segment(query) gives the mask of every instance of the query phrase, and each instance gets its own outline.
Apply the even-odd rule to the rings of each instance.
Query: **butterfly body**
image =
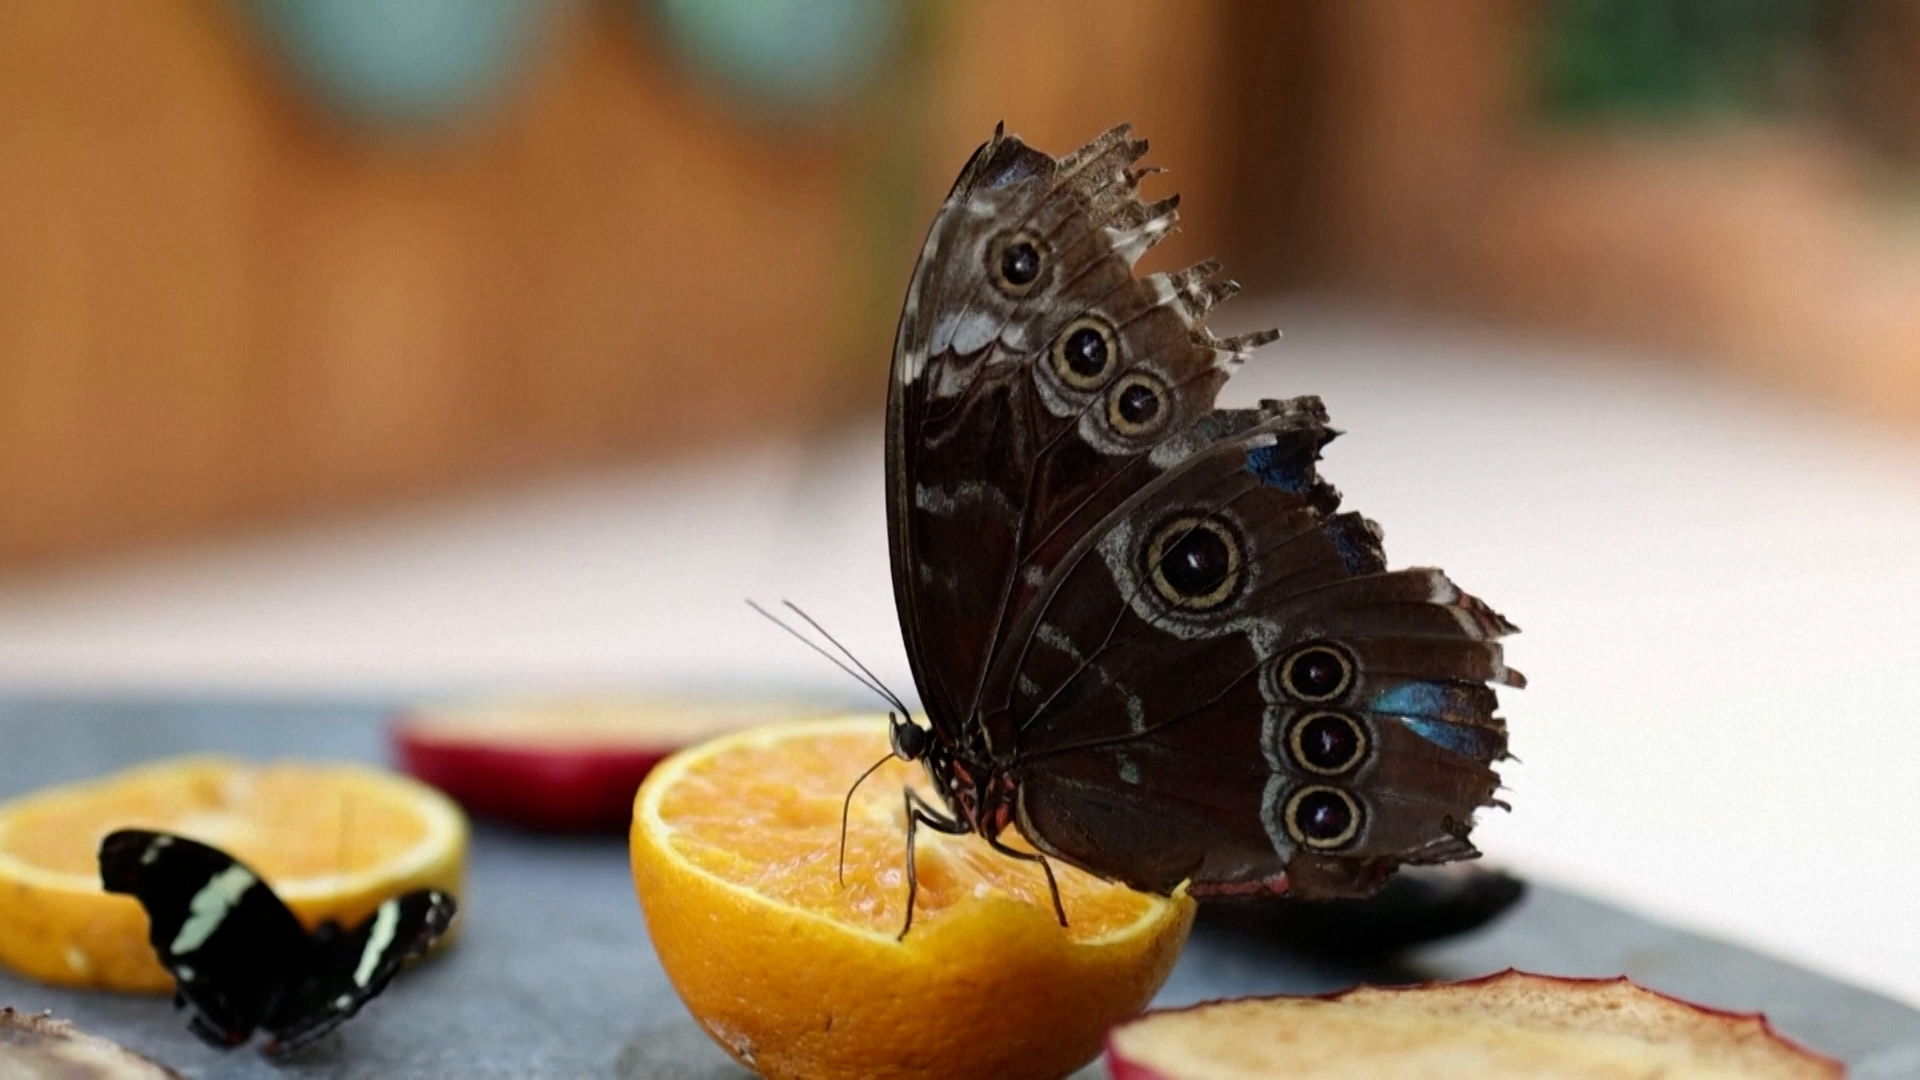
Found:
[[[134,896],[149,913],[149,938],[161,963],[176,979],[176,1004],[193,1010],[189,1028],[213,1046],[232,1047],[246,1043],[258,1029],[271,1034],[265,1052],[276,1057],[300,1049],[346,1020],[386,987],[408,957],[422,954],[447,930],[457,908],[452,896],[433,890],[416,891],[384,901],[365,921],[349,929],[329,921],[310,933],[257,873],[219,849],[177,835],[125,829],[103,839],[98,858],[106,891]]]
[[[1176,200],[1140,200],[1142,142],[1122,126],[1057,160],[999,132],[973,155],[936,218],[908,290],[894,351],[887,418],[888,517],[896,602],[928,728],[895,722],[895,753],[923,762],[945,808],[908,805],[911,827],[979,833],[993,843],[1012,825],[1041,853],[1135,887],[1167,894],[1184,882],[1198,895],[1363,896],[1399,866],[1471,857],[1471,814],[1492,801],[1507,738],[1488,682],[1524,685],[1503,663],[1497,639],[1514,628],[1435,569],[1388,570],[1376,525],[1347,511],[1315,466],[1333,432],[1318,398],[1218,410],[1214,400],[1233,369],[1274,332],[1219,339],[1204,326],[1208,310],[1235,291],[1210,261],[1182,272],[1135,276],[1133,262],[1174,226]]]

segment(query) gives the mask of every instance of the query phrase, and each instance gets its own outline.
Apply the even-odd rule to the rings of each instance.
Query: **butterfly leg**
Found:
[[[1068,926],[1068,922],[1058,888],[1056,879],[1049,861],[1041,854],[1021,851],[1005,845],[997,836],[988,836],[988,845],[998,853],[1018,860],[1038,863],[1044,872],[1059,925],[1064,928]]]
[[[944,815],[924,801],[913,788],[905,788],[904,799],[907,812],[906,857],[905,861],[908,885],[907,907],[905,923],[896,940],[903,940],[911,927],[917,893],[917,876],[915,864],[915,851],[917,828],[921,823],[944,835],[964,835],[972,830],[967,823]]]
[[[231,1049],[247,1041],[253,1032],[230,1030],[217,1026],[196,1012],[189,1020],[189,1030],[207,1044],[222,1049]]]

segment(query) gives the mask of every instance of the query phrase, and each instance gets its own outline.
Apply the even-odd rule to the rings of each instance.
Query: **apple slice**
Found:
[[[1637,986],[1624,978],[1597,980],[1557,978],[1510,971],[1467,982],[1399,988],[1362,987],[1329,996],[1240,999],[1152,1013],[1116,1027],[1108,1036],[1108,1061],[1113,1080],[1268,1080],[1272,1078],[1368,1077],[1377,1080],[1500,1080],[1548,1077],[1575,1078],[1843,1078],[1845,1067],[1782,1038],[1758,1014],[1735,1014],[1694,1005]]]
[[[397,716],[390,732],[397,756],[406,772],[446,792],[475,815],[538,830],[562,832],[624,832],[630,824],[636,788],[655,764],[682,747],[740,728],[819,714],[823,711],[792,703],[573,698],[417,707]]]
[[[24,1080],[180,1080],[179,1074],[110,1041],[81,1032],[68,1022],[54,1019],[48,1014],[21,1014],[10,1008],[0,1008],[0,1076]]]

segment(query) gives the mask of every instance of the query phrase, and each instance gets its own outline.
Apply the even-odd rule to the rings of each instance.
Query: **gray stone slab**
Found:
[[[675,997],[650,947],[632,890],[624,845],[619,839],[557,839],[479,825],[475,832],[461,941],[440,958],[410,970],[356,1019],[293,1062],[275,1068],[250,1049],[223,1054],[197,1042],[165,999],[58,990],[0,974],[0,1005],[54,1012],[198,1078],[602,1077],[731,1080],[748,1076],[703,1036]],[[1291,954],[1281,943],[1228,926],[1202,923],[1156,1003],[1166,1005],[1258,993],[1322,992],[1354,984],[1465,977],[1512,967],[1565,975],[1631,975],[1645,984],[1721,1008],[1764,1011],[1787,1033],[1849,1062],[1860,1080],[1920,1078],[1920,1014],[1896,1002],[1751,952],[1554,889],[1536,888],[1514,913],[1482,933],[1421,951],[1387,967],[1343,967]],[[262,758],[291,755],[377,761],[386,756],[380,705],[0,701],[0,798],[181,752],[216,751]],[[1096,1065],[1079,1077],[1105,1075]]]

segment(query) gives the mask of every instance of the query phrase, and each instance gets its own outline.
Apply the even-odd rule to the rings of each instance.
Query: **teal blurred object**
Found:
[[[858,88],[888,54],[902,17],[900,0],[639,0],[641,8],[652,7],[672,47],[693,67],[749,107],[782,112],[819,110]]]
[[[415,128],[455,122],[478,112],[504,95],[540,42],[550,9],[549,0],[239,0],[240,6],[264,32],[299,82],[330,111],[356,124],[385,128]]]
[[[1541,11],[1541,102],[1548,117],[1558,120],[1626,118],[1661,119],[1707,115],[1780,113],[1802,105],[1810,73],[1818,69],[1823,38],[1850,0],[1550,0]]]

